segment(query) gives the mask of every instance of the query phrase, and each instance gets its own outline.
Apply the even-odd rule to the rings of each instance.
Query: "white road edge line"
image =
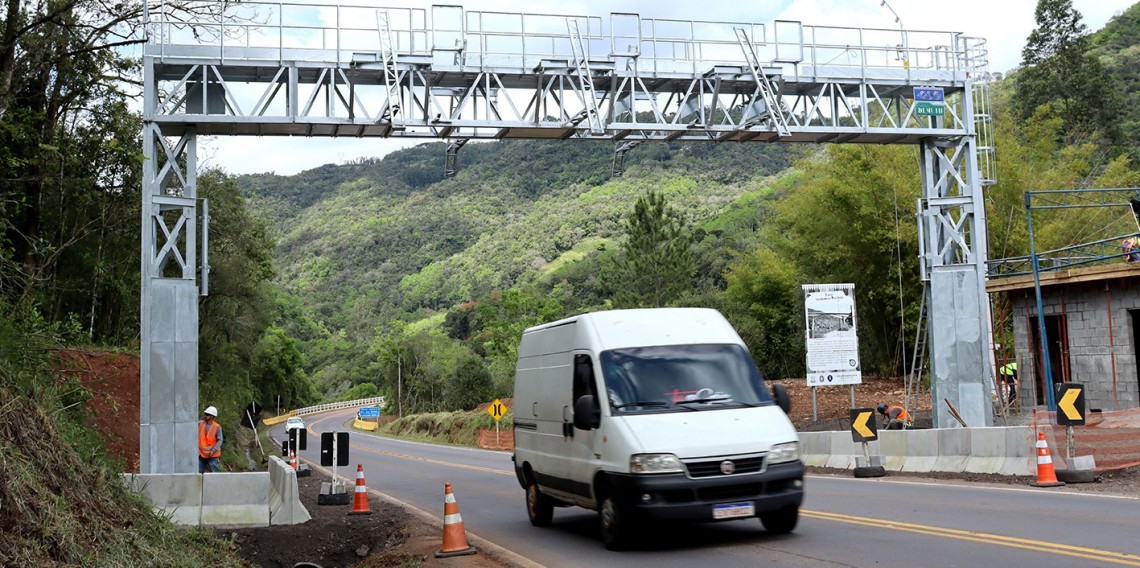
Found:
[[[932,479],[928,481],[878,478],[876,479],[862,479],[856,480],[862,482],[897,484],[921,486],[936,485],[942,487],[949,487],[979,489],[989,489],[999,491],[1040,493],[1049,493],[1054,496],[1092,497],[1128,500],[1140,500],[1140,497],[1126,495],[1085,492],[1051,491],[1033,488],[1013,487],[1007,487],[984,482],[972,483],[948,483],[942,479]],[[848,478],[837,475],[827,475],[811,474],[804,477],[816,480],[829,480],[854,481],[854,478]]]

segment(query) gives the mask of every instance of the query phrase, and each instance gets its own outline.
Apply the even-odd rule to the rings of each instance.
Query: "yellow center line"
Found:
[[[801,515],[811,518],[900,531],[946,538],[999,545],[1009,547],[1087,559],[1128,566],[1140,567],[1140,556],[1103,550],[1061,544],[986,533],[906,523],[896,521],[861,517],[816,511],[801,510]]]

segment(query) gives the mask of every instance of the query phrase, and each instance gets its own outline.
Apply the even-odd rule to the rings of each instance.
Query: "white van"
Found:
[[[666,308],[594,312],[526,329],[520,342],[514,389],[515,473],[526,494],[527,512],[533,526],[549,526],[554,507],[576,505],[598,511],[603,539],[609,549],[627,546],[641,520],[707,521],[759,517],[768,533],[786,533],[794,530],[803,498],[803,466],[797,433],[786,414],[789,402],[782,385],[770,395],[742,340],[724,317],[714,309]]]

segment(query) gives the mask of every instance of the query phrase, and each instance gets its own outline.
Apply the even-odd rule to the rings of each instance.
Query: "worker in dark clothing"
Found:
[[[877,407],[877,411],[886,418],[886,422],[883,428],[889,430],[900,430],[910,426],[910,418],[904,407],[896,405],[888,405],[881,402]]]

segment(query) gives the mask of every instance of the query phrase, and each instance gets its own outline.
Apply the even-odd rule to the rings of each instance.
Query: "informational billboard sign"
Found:
[[[805,300],[807,368],[807,386],[820,386],[854,384],[861,384],[861,369],[859,361],[854,288],[854,284],[815,284],[802,286]]]

